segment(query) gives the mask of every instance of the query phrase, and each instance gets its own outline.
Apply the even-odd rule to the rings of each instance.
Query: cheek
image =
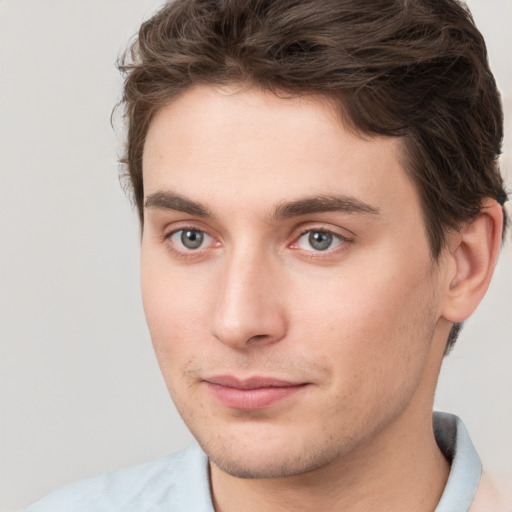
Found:
[[[435,303],[429,278],[421,266],[412,268],[389,267],[385,273],[383,268],[350,273],[331,280],[320,289],[312,289],[297,306],[297,319],[295,323],[301,325],[301,340],[310,340],[307,347],[312,357],[321,359],[331,366],[335,387],[357,395],[374,396],[397,393],[397,386],[408,385],[415,386],[421,375],[429,350],[435,322]]]
[[[194,342],[198,337],[198,332],[202,332],[205,337],[205,316],[207,308],[206,292],[203,286],[196,281],[192,280],[181,272],[172,272],[171,267],[154,256],[146,255],[143,250],[141,257],[141,288],[144,310],[151,337],[157,358],[164,374],[169,365],[176,366],[178,362],[187,357],[187,353],[194,349]]]
[[[190,421],[190,416],[194,411],[190,407],[190,403],[199,403],[193,396],[193,392],[186,374],[186,368],[193,364],[198,354],[202,354],[202,348],[197,346],[206,336],[207,331],[204,325],[204,311],[204,302],[194,286],[187,290],[186,281],[182,282],[178,277],[170,274],[168,270],[164,272],[158,272],[154,266],[142,266],[141,281],[142,295],[145,314],[155,354],[166,385],[172,399],[183,418]]]

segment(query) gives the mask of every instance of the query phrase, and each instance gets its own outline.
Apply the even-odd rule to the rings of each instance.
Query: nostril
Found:
[[[252,336],[249,340],[249,342],[253,340],[256,341],[263,340],[269,337],[267,336],[269,335],[263,334],[259,335],[256,335]]]

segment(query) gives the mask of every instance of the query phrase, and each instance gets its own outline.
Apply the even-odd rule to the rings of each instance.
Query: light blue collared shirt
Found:
[[[171,455],[143,464],[111,472],[66,486],[27,508],[24,512],[214,512],[210,491],[208,463],[208,458],[197,444]],[[482,474],[482,465],[465,427],[460,419],[454,415],[443,413],[433,413],[434,430],[437,442],[447,459],[451,461],[451,469],[446,486],[435,512],[467,512],[473,501]]]

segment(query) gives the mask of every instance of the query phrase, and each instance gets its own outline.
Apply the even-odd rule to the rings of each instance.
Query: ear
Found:
[[[449,236],[447,254],[446,276],[442,316],[450,322],[461,322],[467,319],[475,310],[487,291],[494,269],[500,249],[503,223],[503,213],[502,208],[495,200],[487,199],[483,202],[482,211],[474,218],[462,226],[461,230]]]

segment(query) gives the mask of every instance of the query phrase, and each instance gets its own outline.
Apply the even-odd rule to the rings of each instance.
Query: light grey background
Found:
[[[141,307],[138,286],[138,227],[135,215],[119,186],[116,159],[122,148],[122,133],[115,134],[110,125],[111,108],[119,98],[121,82],[114,65],[117,55],[142,21],[160,4],[160,0],[4,0],[0,2],[0,133],[1,367],[1,461],[0,512],[12,512],[65,483],[117,467],[144,461],[183,447],[192,440],[170,402],[153,355]],[[464,420],[489,471],[512,482],[512,243],[506,244],[491,289],[477,314],[469,321],[454,352],[445,362],[437,398],[437,408],[459,414]],[[506,148],[502,163],[511,188],[512,121],[512,34],[512,0],[471,0],[470,5],[487,42],[508,115]]]

